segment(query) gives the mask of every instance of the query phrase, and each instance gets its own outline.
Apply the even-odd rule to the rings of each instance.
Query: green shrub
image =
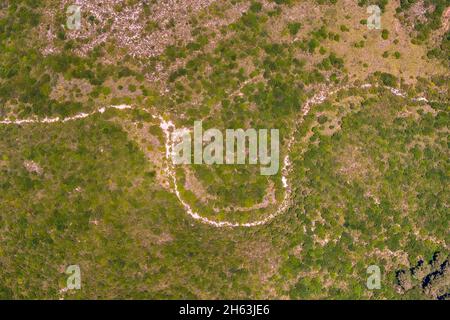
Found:
[[[293,36],[297,34],[301,27],[301,23],[295,22],[293,23],[289,23],[288,26],[289,33]]]

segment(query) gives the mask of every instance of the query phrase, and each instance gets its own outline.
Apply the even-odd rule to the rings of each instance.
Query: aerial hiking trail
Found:
[[[175,170],[171,161],[174,145],[174,141],[172,133],[176,128],[172,121],[166,120],[160,115],[156,115],[147,109],[135,108],[129,105],[112,105],[100,108],[89,113],[80,113],[70,117],[62,118],[58,117],[38,119],[39,118],[19,119],[14,120],[8,119],[0,120],[0,124],[5,125],[47,124],[58,123],[63,123],[87,118],[96,114],[102,114],[109,109],[124,110],[137,109],[149,113],[154,119],[158,119],[160,123],[160,127],[164,133],[167,165],[164,170],[165,174],[172,180],[173,184],[172,190],[182,205],[185,211],[189,216],[198,221],[216,227],[254,227],[266,224],[285,211],[290,207],[292,190],[288,177],[292,169],[289,154],[292,147],[295,142],[295,133],[304,118],[309,112],[312,106],[320,104],[333,95],[342,90],[346,90],[354,88],[359,89],[366,89],[376,86],[371,84],[364,84],[358,87],[352,86],[344,86],[331,90],[322,90],[306,101],[302,109],[301,116],[295,124],[293,132],[287,142],[287,151],[283,161],[283,165],[281,171],[281,178],[284,190],[284,196],[281,202],[275,211],[264,218],[263,219],[244,223],[238,223],[226,221],[218,221],[202,216],[191,207],[181,196],[179,189]],[[393,95],[408,98],[406,93],[398,89],[386,86],[380,86],[390,91]],[[430,101],[424,97],[417,97],[408,99],[412,101],[429,103],[438,101]]]

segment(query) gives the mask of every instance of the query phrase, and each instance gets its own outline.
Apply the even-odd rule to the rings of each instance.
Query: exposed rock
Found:
[[[43,173],[43,169],[35,162],[31,160],[25,160],[23,164],[26,170],[30,173],[34,173],[40,175]]]

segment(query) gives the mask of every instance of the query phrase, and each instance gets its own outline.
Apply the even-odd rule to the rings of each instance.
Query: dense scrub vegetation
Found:
[[[367,41],[394,41],[392,29],[373,34],[373,39],[343,41],[355,25],[363,28],[365,22],[344,17],[335,27],[333,21],[292,18],[289,11],[301,0],[249,1],[247,10],[229,23],[209,28],[202,25],[198,16],[191,18],[193,41],[168,45],[163,54],[149,58],[118,56],[113,42],[97,46],[86,57],[73,53],[82,42],[67,40],[67,31],[61,27],[64,11],[56,19],[55,53],[43,54],[39,26],[46,17],[47,1],[19,0],[9,3],[0,13],[0,117],[67,116],[112,104],[126,103],[151,110],[173,121],[177,127],[193,127],[193,121],[202,119],[204,128],[280,128],[281,158],[287,153],[286,142],[293,133],[297,141],[290,153],[293,164],[290,180],[294,188],[290,210],[263,226],[251,228],[220,229],[191,220],[174,194],[162,185],[156,162],[164,158],[164,136],[157,121],[143,111],[110,111],[77,121],[47,125],[0,126],[0,298],[293,298],[397,298],[423,297],[421,289],[398,292],[398,273],[437,252],[448,253],[449,233],[448,199],[449,158],[448,145],[448,76],[442,75],[406,82],[401,75],[378,70],[363,80],[379,86],[361,90],[362,81],[350,82],[349,61],[330,46],[354,46],[364,57]],[[217,212],[211,208],[248,208],[260,204],[272,189],[278,204],[284,195],[279,174],[268,178],[259,175],[259,166],[177,166],[180,192],[185,200],[203,215],[220,220],[246,222],[260,219],[276,210],[276,203],[257,210]],[[425,1],[425,6],[435,5],[436,9],[427,13],[425,22],[415,25],[414,42],[423,46],[441,25],[440,17],[448,1]],[[345,85],[350,86],[312,109],[296,132],[306,101],[320,90],[331,90]],[[63,292],[66,282],[65,266],[79,264],[82,272],[82,290]],[[383,276],[381,290],[368,291],[366,284],[368,265],[379,265]],[[125,123],[137,129],[149,124],[149,134],[159,142],[156,146],[127,132]],[[438,49],[429,50],[429,57],[448,59],[448,32]],[[332,13],[340,1],[316,0],[311,5]],[[198,194],[186,187],[192,173],[205,194]],[[222,14],[220,5],[199,15],[213,20]],[[362,9],[373,3],[386,10],[388,1],[358,1]],[[416,1],[402,1],[397,14],[405,13]],[[407,98],[395,96],[383,85],[406,91]],[[440,102],[426,103],[409,99],[421,95]],[[167,27],[149,23],[147,32]],[[406,58],[397,51],[389,51],[397,61]],[[239,5],[240,1],[224,1],[224,6]],[[152,82],[150,76],[161,71],[161,78]],[[159,155],[149,159],[147,150]]]
[[[1,115],[11,114],[23,118],[32,115],[36,115],[41,117],[54,115],[67,116],[79,112],[93,109],[99,102],[106,103],[121,103],[120,99],[109,97],[113,88],[105,86],[105,81],[109,79],[116,81],[122,78],[127,78],[128,82],[140,84],[140,89],[144,98],[151,94],[143,84],[143,76],[125,65],[115,65],[102,63],[99,59],[107,53],[103,47],[96,47],[93,53],[87,57],[81,57],[73,54],[74,41],[64,41],[64,35],[59,35],[56,45],[62,51],[46,55],[39,49],[41,45],[38,41],[38,28],[46,16],[42,13],[46,9],[44,1],[32,1],[24,0],[11,3],[6,7],[4,16],[0,16],[0,102],[3,106]],[[57,84],[62,78],[65,83],[75,80],[85,81],[92,88],[87,92],[76,86],[69,88],[74,91],[58,98],[52,97],[52,92]],[[64,21],[62,16],[58,22],[62,25]],[[122,100],[129,103],[134,100],[129,99]]]
[[[434,1],[426,0],[422,2],[415,0],[401,0],[400,5],[397,9],[397,13],[399,17],[404,23],[413,27],[413,36],[412,43],[419,44],[427,43],[430,48],[428,55],[429,58],[440,58],[448,68],[449,65],[450,47],[449,43],[450,39],[449,29],[441,35],[438,41],[431,41],[433,37],[433,33],[441,28],[442,28],[444,20],[443,14],[450,4],[450,0],[438,0]],[[422,7],[425,12],[424,17],[410,17],[411,8],[419,5]]]

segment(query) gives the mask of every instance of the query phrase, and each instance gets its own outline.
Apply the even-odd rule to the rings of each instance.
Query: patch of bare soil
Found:
[[[55,85],[52,90],[50,94],[50,98],[59,101],[64,100],[68,100],[80,102],[87,102],[87,95],[91,92],[93,87],[87,80],[83,79],[73,79],[67,80],[61,75],[59,75]]]
[[[386,270],[391,270],[399,265],[405,265],[405,266],[409,265],[409,258],[408,253],[405,252],[400,250],[396,251],[392,251],[388,248],[381,250],[377,248],[371,254],[381,258],[385,260],[386,261],[386,265],[385,266]]]
[[[192,170],[186,166],[184,167],[185,179],[184,188],[189,191],[193,193],[195,196],[201,203],[206,205],[213,201],[217,200],[217,196],[212,195],[208,193],[201,181],[199,181]],[[247,212],[251,211],[264,209],[268,207],[277,203],[275,191],[275,186],[273,182],[269,180],[268,185],[265,196],[261,202],[249,207],[245,207],[234,205],[229,206],[220,208],[213,206],[213,210],[218,213],[219,212]]]
[[[347,147],[337,156],[340,167],[338,172],[348,178],[348,181],[352,180],[356,178],[364,179],[369,173],[370,165],[369,160],[365,158],[360,147]]]

